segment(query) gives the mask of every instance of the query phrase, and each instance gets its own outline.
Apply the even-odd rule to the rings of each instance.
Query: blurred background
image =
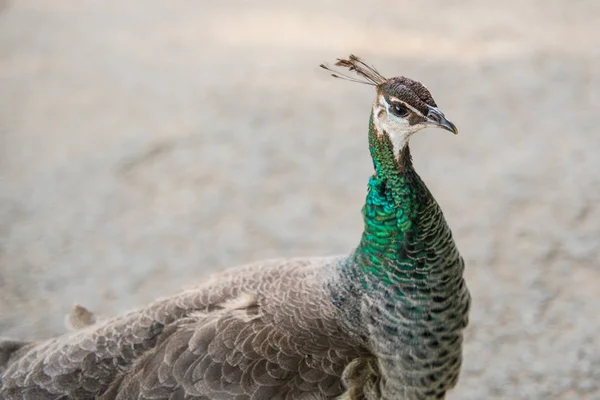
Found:
[[[463,378],[449,399],[600,399],[600,1],[374,0],[303,1],[79,0],[0,0],[0,335],[33,339],[64,333],[63,318],[77,302],[105,316],[121,312],[174,292],[226,267],[263,258],[347,253],[358,243],[362,226],[360,212],[372,168],[367,148],[367,125],[374,89],[332,79],[318,65],[355,52],[387,75],[405,75],[426,83],[440,107],[462,132],[457,138],[441,130],[423,130],[411,142],[416,167],[440,203],[468,265],[467,278],[474,299],[471,324],[467,332]]]

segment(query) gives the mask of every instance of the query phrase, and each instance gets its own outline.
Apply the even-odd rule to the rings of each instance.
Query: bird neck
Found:
[[[369,127],[369,144],[375,170],[375,174],[369,180],[366,202],[363,208],[364,229],[361,241],[352,257],[354,266],[359,268],[363,276],[370,278],[364,282],[395,284],[414,282],[415,279],[426,278],[426,265],[418,261],[419,237],[423,232],[422,220],[427,218],[427,212],[441,212],[429,191],[413,167],[408,142],[397,154],[388,135],[379,131],[371,116]]]
[[[338,264],[327,285],[334,307],[340,312],[340,320],[377,358],[380,376],[381,398],[397,398],[400,392],[407,399],[430,399],[439,386],[439,376],[455,376],[461,357],[461,333],[468,321],[469,295],[463,280],[464,263],[453,241],[451,232],[437,203],[413,167],[407,142],[400,151],[395,149],[388,136],[371,120],[369,131],[370,148],[376,173],[370,178],[367,197],[363,208],[364,230],[360,243],[353,254]],[[435,374],[431,374],[431,365],[435,365]]]

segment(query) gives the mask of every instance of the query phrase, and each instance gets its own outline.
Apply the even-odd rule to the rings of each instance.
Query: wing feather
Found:
[[[232,399],[267,399],[332,398],[343,392],[341,377],[345,365],[368,352],[339,326],[336,313],[325,289],[324,273],[331,265],[333,259],[273,261],[262,265],[253,265],[225,273],[198,287],[156,302],[145,308],[111,319],[105,319],[54,339],[20,346],[18,357],[12,358],[0,372],[1,381],[0,398],[8,400],[25,398],[58,399],[67,396],[78,398],[96,397],[103,400]]]

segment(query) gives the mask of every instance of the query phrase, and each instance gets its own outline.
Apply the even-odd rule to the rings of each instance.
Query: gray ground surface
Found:
[[[102,314],[115,314],[172,292],[226,266],[274,256],[317,255],[347,252],[357,243],[361,229],[360,209],[371,170],[366,141],[366,127],[373,89],[333,80],[315,66],[355,51],[387,74],[403,74],[426,82],[443,110],[462,130],[458,138],[439,130],[423,131],[412,141],[415,164],[443,207],[468,265],[468,280],[475,301],[467,337],[463,378],[450,399],[600,399],[600,129],[600,1],[585,1],[329,1],[288,2],[260,0],[232,2],[132,0],[120,1],[23,0],[5,3],[0,19],[0,335],[38,338],[63,332],[63,317],[76,301]]]

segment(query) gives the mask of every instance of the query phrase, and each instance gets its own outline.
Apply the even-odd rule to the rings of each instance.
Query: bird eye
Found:
[[[409,113],[410,111],[400,103],[393,103],[390,108],[392,113],[396,116],[399,117],[406,117]]]

